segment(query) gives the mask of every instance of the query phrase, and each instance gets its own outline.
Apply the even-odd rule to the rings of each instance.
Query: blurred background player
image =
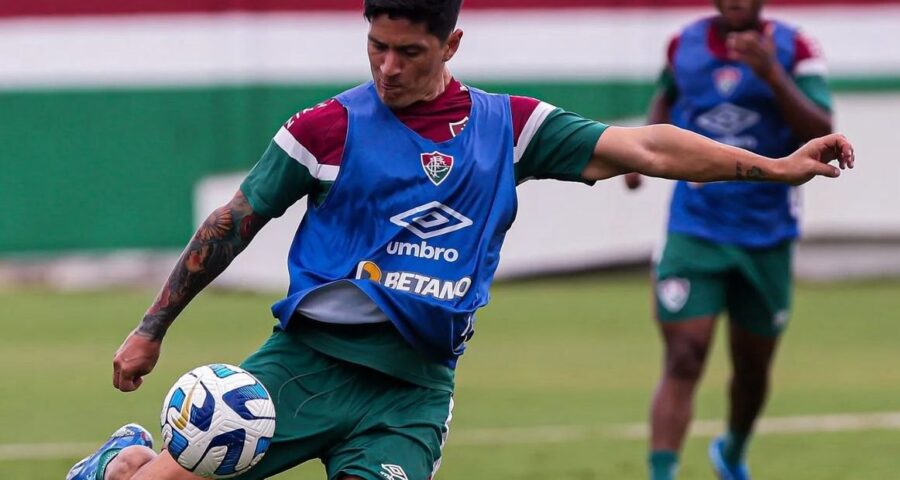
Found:
[[[730,352],[733,368],[729,394],[730,405],[726,433],[709,444],[709,457],[721,479],[749,479],[744,458],[750,435],[767,396],[770,368],[779,338],[790,315],[792,245],[798,234],[796,192],[791,186],[767,183],[733,182],[699,185],[681,181],[676,186],[671,202],[667,239],[655,269],[656,313],[665,347],[663,372],[651,408],[650,477],[654,480],[674,479],[680,450],[692,416],[693,397],[702,374],[715,328],[715,319],[723,310],[728,312]],[[831,102],[825,79],[825,65],[816,46],[791,25],[760,17],[764,0],[715,0],[719,14],[688,25],[668,46],[668,60],[649,110],[649,124],[670,123],[717,140],[767,156],[783,156],[808,139],[832,132]],[[625,180],[631,189],[642,183],[639,174],[628,174]],[[745,175],[755,176],[751,168]]]

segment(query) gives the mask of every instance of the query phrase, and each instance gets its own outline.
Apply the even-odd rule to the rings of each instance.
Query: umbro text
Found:
[[[386,248],[387,253],[391,255],[408,256],[439,261],[443,260],[451,263],[457,261],[459,257],[459,252],[452,248],[434,247],[423,241],[418,244],[394,241],[388,244]]]

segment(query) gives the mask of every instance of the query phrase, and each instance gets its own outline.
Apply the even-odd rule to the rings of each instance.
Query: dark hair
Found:
[[[386,14],[392,19],[402,18],[414,23],[424,23],[429,33],[437,37],[442,41],[446,40],[455,28],[463,0],[364,0],[364,17],[370,22],[379,15]]]

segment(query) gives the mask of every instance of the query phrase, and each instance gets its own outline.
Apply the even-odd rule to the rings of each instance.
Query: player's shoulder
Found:
[[[706,42],[708,38],[710,28],[714,18],[713,16],[704,16],[695,19],[683,25],[675,31],[669,34],[666,49],[667,60],[671,63],[679,46],[685,43],[698,42]]]
[[[821,56],[821,46],[816,38],[801,26],[788,21],[775,18],[766,19],[766,28],[777,28],[791,33],[791,35],[799,54],[811,56]]]
[[[348,118],[346,109],[337,99],[332,98],[298,112],[285,122],[283,129],[289,133],[291,138],[320,163],[329,164],[340,161],[340,154],[343,150],[348,124]]]
[[[678,32],[678,33],[671,35],[667,44],[666,49],[666,57],[667,65],[671,67],[674,63],[675,57],[676,52],[681,42],[682,32]]]
[[[696,18],[682,25],[671,37],[670,43],[673,41],[680,41],[682,38],[693,35],[699,36],[703,36],[707,35],[709,30],[712,26],[715,19],[714,16],[707,15]]]
[[[514,116],[528,116],[540,105],[541,101],[537,99],[530,97],[514,95],[509,95],[510,103],[510,107]]]
[[[299,111],[292,116],[285,122],[284,126],[289,132],[295,136],[302,135],[309,135],[310,133],[321,134],[325,130],[332,127],[335,123],[347,118],[346,108],[335,99],[331,98],[312,106]]]
[[[825,63],[823,51],[818,41],[810,34],[801,27],[788,22],[776,19],[768,19],[766,28],[779,28],[791,33],[785,38],[790,42],[789,46],[793,52],[793,67],[795,75],[812,76],[825,76],[827,73],[827,67]]]
[[[795,28],[795,43],[796,59],[799,61],[815,58],[824,58],[823,51],[821,45],[817,39],[809,33],[801,28]]]
[[[531,97],[510,95],[510,106],[512,114],[514,137],[515,143],[517,146],[522,138],[524,131],[527,137],[527,130],[532,132],[539,128],[550,113],[558,108],[548,103]]]

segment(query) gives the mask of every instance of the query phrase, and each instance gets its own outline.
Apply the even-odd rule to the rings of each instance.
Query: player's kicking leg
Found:
[[[66,480],[102,480],[109,465],[124,449],[133,450],[137,448],[152,452],[153,443],[152,436],[146,429],[136,424],[128,424],[115,431],[110,437],[97,451],[75,464],[66,475]],[[133,456],[129,452],[129,457]]]
[[[96,452],[74,466],[67,476],[66,480],[199,480],[202,478],[192,474],[180,466],[166,451],[156,454],[152,449],[152,441],[145,429],[135,424],[129,424],[119,430]]]

